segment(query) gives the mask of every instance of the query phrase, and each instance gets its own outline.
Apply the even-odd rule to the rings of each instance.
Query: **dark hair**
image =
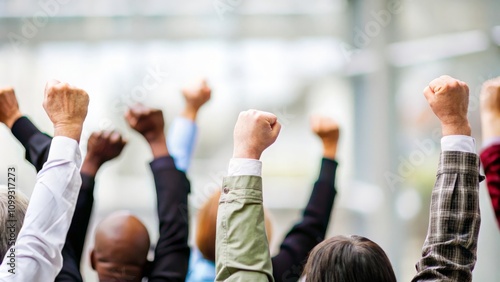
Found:
[[[304,269],[304,274],[306,277],[306,282],[395,282],[396,278],[391,264],[386,254],[379,245],[364,237],[352,235],[348,237],[344,236],[336,236],[326,240],[316,246],[311,252]]]

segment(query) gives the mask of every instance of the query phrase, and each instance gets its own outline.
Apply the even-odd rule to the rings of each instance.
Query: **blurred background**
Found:
[[[97,177],[96,200],[90,232],[98,221],[113,211],[121,209],[130,210],[145,222],[154,241],[158,237],[153,180],[147,163],[153,159],[146,143],[126,126],[122,116],[127,106],[139,102],[163,109],[168,122],[181,112],[183,105],[180,87],[205,76],[213,89],[212,100],[203,108],[198,120],[200,131],[194,159],[189,174],[193,186],[190,198],[191,215],[195,218],[197,209],[220,184],[232,152],[232,130],[239,111],[254,108],[275,112],[284,126],[277,143],[264,154],[265,204],[271,213],[274,224],[272,246],[274,253],[287,231],[300,217],[301,210],[305,205],[320,167],[321,145],[309,129],[309,116],[318,112],[337,118],[342,127],[337,186],[338,192],[328,235],[359,234],[374,240],[386,250],[394,266],[399,281],[411,281],[427,229],[430,192],[434,182],[440,148],[440,129],[422,94],[423,88],[435,77],[448,74],[467,82],[471,90],[470,116],[479,151],[481,147],[478,95],[483,82],[500,74],[500,1],[431,0],[317,0],[307,1],[273,0],[148,1],[0,0],[0,86],[14,86],[23,112],[45,132],[52,134],[51,124],[41,105],[45,82],[52,77],[86,89],[92,99],[81,147],[85,152],[86,138],[95,130],[116,129],[128,138],[129,143],[120,157],[103,167]],[[483,183],[481,190],[482,223],[474,281],[500,281],[499,261],[500,233],[494,219],[489,197]],[[35,182],[36,172],[24,159],[24,150],[5,127],[0,126],[0,183],[6,183],[7,166],[17,166],[19,188],[29,195]],[[97,281],[86,257],[83,263],[85,281]],[[157,83],[144,92],[143,80],[152,76]],[[93,247],[93,236],[89,232],[87,248]]]

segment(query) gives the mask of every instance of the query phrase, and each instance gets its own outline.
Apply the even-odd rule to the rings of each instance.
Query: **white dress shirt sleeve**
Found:
[[[81,154],[76,140],[64,137],[54,137],[52,142],[47,162],[39,173],[30,201],[23,224],[15,244],[15,257],[14,264],[9,264],[13,259],[5,257],[0,268],[0,281],[33,282],[44,282],[53,281],[62,267],[63,259],[61,254],[71,222],[73,216],[78,195],[81,185],[81,178],[79,170],[81,165]]]
[[[259,160],[252,159],[236,158],[232,158],[230,161],[228,171],[228,176],[261,176],[262,168],[262,162]]]
[[[442,151],[458,151],[463,152],[476,153],[475,139],[469,136],[461,135],[450,135],[448,136],[444,136],[441,140],[441,145]]]

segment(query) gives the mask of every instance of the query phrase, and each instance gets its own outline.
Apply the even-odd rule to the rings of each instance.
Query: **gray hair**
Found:
[[[2,262],[7,252],[17,239],[18,234],[22,226],[28,205],[29,201],[27,197],[19,190],[9,189],[4,185],[0,185],[0,263]]]

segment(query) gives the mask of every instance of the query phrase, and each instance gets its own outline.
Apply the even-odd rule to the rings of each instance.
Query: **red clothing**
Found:
[[[486,177],[488,189],[491,199],[492,204],[496,215],[497,222],[500,228],[500,144],[498,144],[487,147],[480,155]]]

